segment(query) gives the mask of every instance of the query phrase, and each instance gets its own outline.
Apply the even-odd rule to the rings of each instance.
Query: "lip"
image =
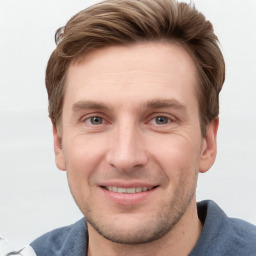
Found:
[[[111,187],[120,187],[124,188],[141,187],[156,187],[157,185],[158,184],[154,184],[143,182],[131,182],[127,183],[123,182],[114,181],[112,182],[104,182],[99,184],[99,186],[104,187],[110,186]]]
[[[158,186],[146,183],[139,182],[129,183],[112,182],[108,183],[100,184],[100,188],[103,193],[105,198],[110,201],[120,205],[135,205],[141,203],[146,200],[157,190]],[[108,186],[113,187],[130,188],[143,187],[147,187],[152,188],[151,190],[142,192],[132,193],[119,193],[110,191],[104,188]]]

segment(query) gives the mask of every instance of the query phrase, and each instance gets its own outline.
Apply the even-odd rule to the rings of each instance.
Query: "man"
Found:
[[[218,126],[219,102],[218,97],[224,81],[226,67],[211,24],[205,17],[191,6],[170,0],[108,0],[82,11],[73,17],[64,28],[59,29],[56,34],[57,46],[48,63],[46,74],[46,83],[49,99],[49,114],[53,124],[54,144],[56,164],[59,169],[67,172],[70,189],[75,201],[85,217],[73,225],[55,230],[35,240],[31,245],[38,256],[66,255],[202,255],[256,255],[256,228],[251,224],[238,220],[228,218],[220,208],[212,201],[206,201],[196,204],[196,188],[198,173],[208,171],[215,161],[216,153],[216,139]]]

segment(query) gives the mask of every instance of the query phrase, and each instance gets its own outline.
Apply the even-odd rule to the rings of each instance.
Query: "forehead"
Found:
[[[175,44],[158,42],[156,43],[149,42],[126,46],[113,46],[93,51],[81,59],[71,63],[67,73],[66,85],[67,87],[64,102],[73,103],[82,100],[93,100],[99,97],[106,102],[108,99],[113,102],[121,97],[131,100],[130,102],[137,100],[152,100],[152,97],[162,98],[167,92],[170,96],[182,99],[181,96],[185,91],[191,92],[190,97],[196,97],[196,86],[197,82],[196,69],[193,60],[187,52],[182,46]],[[189,98],[189,93],[185,96]]]
[[[173,69],[179,70],[181,72],[189,69],[194,73],[196,69],[193,61],[185,47],[175,42],[152,42],[148,42],[143,42],[127,45],[110,46],[98,49],[96,49],[85,55],[72,61],[68,69],[68,75],[75,69],[82,65],[86,65],[88,72],[98,73],[98,70],[114,72],[115,71],[124,71],[124,63],[127,72],[132,71],[138,71],[143,68],[146,71],[155,71],[159,69],[168,73]],[[108,63],[114,64],[116,65],[105,65]],[[176,65],[172,66],[175,61]],[[96,64],[97,68],[95,69]]]

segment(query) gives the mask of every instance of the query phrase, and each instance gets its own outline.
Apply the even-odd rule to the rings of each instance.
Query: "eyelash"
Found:
[[[170,124],[168,123],[172,123],[174,118],[170,118],[169,116],[158,114],[153,114],[155,115],[151,117],[147,123],[155,122],[154,123],[154,125],[157,126],[164,126]],[[108,123],[105,118],[100,115],[94,114],[96,115],[91,115],[87,117],[82,119],[81,121],[88,124],[89,125],[96,126],[103,125]],[[93,124],[93,120],[94,118],[97,119],[95,118],[101,119],[102,122],[98,124]],[[166,121],[163,123],[157,123],[157,118],[160,122],[160,119],[164,119]]]
[[[82,122],[88,123],[88,124],[93,126],[96,125],[94,126],[101,125],[107,123],[107,121],[102,116],[98,115],[92,115],[87,117],[83,119],[82,118]],[[102,120],[102,123],[98,124],[94,124],[93,125],[92,120],[95,119],[97,118]]]
[[[155,124],[158,125],[162,125],[160,126],[164,125],[168,125],[166,124],[173,122],[173,120],[171,118],[164,115],[158,115],[156,116],[151,119],[150,120],[151,123],[154,119],[155,120]],[[161,120],[159,119],[164,119],[166,122],[159,124],[161,123],[157,123],[157,118],[159,122]]]

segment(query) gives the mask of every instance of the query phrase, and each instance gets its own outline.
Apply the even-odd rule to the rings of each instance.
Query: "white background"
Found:
[[[47,97],[44,85],[44,73],[48,58],[55,46],[54,41],[54,33],[57,28],[64,25],[73,14],[97,1],[67,0],[0,0],[0,233],[12,242],[14,246],[19,247],[30,242],[40,235],[54,228],[72,223],[82,216],[72,199],[68,189],[65,173],[59,171],[55,168],[50,121],[47,116]],[[205,14],[207,18],[211,20],[219,37],[226,62],[227,72],[226,81],[220,98],[221,108],[218,144],[218,155],[215,165],[207,174],[200,174],[198,188],[198,200],[207,199],[213,199],[224,209],[229,216],[239,217],[256,224],[256,168],[256,72],[255,68],[256,58],[256,0],[194,0],[196,7]]]

